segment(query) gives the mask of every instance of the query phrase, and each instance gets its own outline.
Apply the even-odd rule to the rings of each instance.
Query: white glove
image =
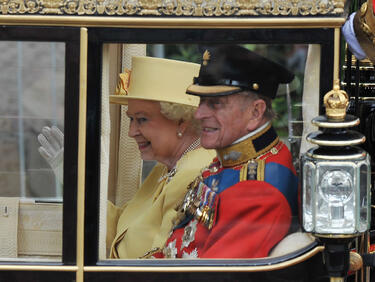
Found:
[[[48,162],[52,169],[58,181],[63,185],[63,167],[64,139],[64,135],[56,126],[52,126],[52,128],[45,126],[47,127],[43,127],[41,134],[38,135],[38,140],[41,145],[38,149],[42,157]]]

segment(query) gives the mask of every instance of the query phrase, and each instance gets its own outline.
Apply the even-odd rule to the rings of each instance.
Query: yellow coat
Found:
[[[199,148],[184,155],[176,164],[176,173],[168,182],[164,179],[160,180],[161,176],[165,175],[167,171],[166,167],[159,163],[154,167],[133,199],[120,210],[113,205],[109,205],[108,216],[110,221],[114,222],[118,218],[116,233],[115,238],[112,244],[110,254],[111,258],[139,258],[149,251],[155,248],[162,248],[167,240],[172,228],[173,221],[176,216],[175,206],[184,199],[188,184],[196,178],[200,173],[201,169],[207,166],[215,156],[215,151]]]

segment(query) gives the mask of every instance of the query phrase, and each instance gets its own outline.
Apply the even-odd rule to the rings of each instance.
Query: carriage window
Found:
[[[64,93],[65,71],[65,44],[53,42],[31,42],[1,41],[0,46],[0,64],[2,68],[0,75],[1,94],[0,113],[0,151],[1,155],[0,172],[0,259],[5,260],[19,259],[26,260],[61,260],[62,244],[62,201],[63,193],[62,184],[63,156],[62,152],[63,136],[58,130],[64,131]],[[37,139],[39,134],[43,135],[43,141]]]
[[[136,56],[147,56],[155,58],[163,58],[201,64],[204,47],[194,44],[126,44],[122,45],[104,44],[102,82],[103,81],[101,147],[101,176],[109,177],[109,182],[101,180],[100,221],[107,220],[107,225],[99,224],[99,259],[130,259],[151,257],[155,250],[162,246],[173,226],[164,220],[168,217],[172,223],[177,204],[182,202],[184,193],[176,197],[170,205],[170,210],[163,214],[164,209],[163,204],[169,200],[164,194],[168,185],[160,186],[162,181],[172,183],[177,177],[162,165],[151,160],[153,156],[147,154],[147,146],[154,142],[152,132],[137,133],[131,123],[139,125],[145,120],[153,118],[147,104],[131,102],[127,105],[119,106],[111,103],[111,96],[124,90],[130,97],[133,86],[128,83],[136,83],[138,72],[142,68],[143,78],[149,76],[151,82],[152,74],[147,72],[151,68],[143,68],[144,61],[131,59]],[[303,141],[304,128],[311,118],[318,113],[319,86],[315,82],[319,81],[320,59],[320,46],[303,44],[244,44],[243,47],[278,63],[294,73],[295,77],[291,83],[280,86],[272,105],[276,113],[273,125],[282,141],[286,144],[291,152],[297,173],[299,169],[298,158],[302,147],[306,146]],[[195,178],[178,180],[173,186],[176,190],[180,185],[185,192],[187,185]],[[184,234],[183,244],[189,245],[195,235]],[[279,256],[285,254],[285,249],[275,249],[273,253],[268,255]],[[118,75],[126,73],[125,69],[131,70],[130,81]],[[310,105],[308,116],[302,112],[302,104]],[[302,235],[302,246],[312,242],[310,238]],[[317,63],[306,68],[307,59]],[[155,96],[155,86],[150,82],[150,90]],[[161,140],[164,132],[160,129],[157,133]],[[147,83],[143,83],[143,96],[147,89]],[[157,198],[161,195],[165,198],[159,204]],[[202,166],[206,157],[201,154]],[[190,258],[194,258],[194,250],[191,250]],[[161,69],[159,74],[154,74],[161,80]],[[152,205],[161,205],[152,210]],[[113,61],[121,61],[114,66]],[[213,156],[207,156],[207,160],[211,160]],[[111,132],[104,129],[110,126]],[[192,82],[193,74],[188,80]],[[194,231],[194,225],[189,229]],[[310,97],[305,96],[308,91]],[[162,147],[167,145],[160,143]],[[306,79],[309,74],[310,80]]]

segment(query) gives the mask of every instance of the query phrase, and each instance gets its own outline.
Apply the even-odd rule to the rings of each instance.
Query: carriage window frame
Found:
[[[76,265],[77,245],[76,239],[77,235],[77,183],[78,151],[78,137],[79,103],[80,69],[79,59],[80,55],[80,28],[72,27],[22,26],[2,26],[0,29],[0,41],[23,41],[46,42],[60,42],[65,43],[65,69],[64,92],[64,171],[63,199],[62,244],[62,260],[59,262],[40,262],[36,257],[35,261],[22,261],[22,258],[16,261],[12,261],[11,264],[21,265],[25,264],[32,265]],[[2,260],[0,265],[8,264],[7,260]]]
[[[248,259],[234,260],[230,259],[208,260],[204,259],[194,260],[108,260],[99,260],[98,250],[99,246],[99,202],[100,180],[100,131],[101,109],[101,65],[103,44],[110,43],[137,44],[177,44],[181,43],[188,44],[258,44],[319,44],[321,48],[320,80],[319,97],[320,104],[325,93],[332,89],[332,85],[334,73],[334,40],[335,28],[297,28],[289,29],[279,28],[207,29],[193,29],[183,28],[179,29],[167,28],[154,29],[150,28],[90,28],[88,32],[88,60],[87,119],[91,121],[87,123],[87,141],[86,168],[85,220],[86,224],[85,235],[85,266],[121,266],[138,267],[142,266],[159,267],[177,266],[188,267],[202,267],[259,266],[284,262],[297,255],[305,252],[317,245],[315,243],[307,248],[285,256],[276,258]]]

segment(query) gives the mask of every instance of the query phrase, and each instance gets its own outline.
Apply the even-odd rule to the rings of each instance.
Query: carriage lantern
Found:
[[[324,96],[324,103],[326,110],[326,115],[313,118],[312,123],[320,128],[320,131],[312,132],[307,136],[307,140],[317,146],[310,149],[301,157],[302,199],[302,221],[303,229],[317,237],[325,244],[325,255],[329,270],[333,276],[342,277],[348,269],[349,245],[352,239],[369,230],[370,224],[370,158],[366,151],[356,146],[365,142],[365,138],[361,133],[348,129],[359,124],[359,118],[345,113],[349,102],[348,94],[339,88],[339,82],[336,81],[333,89]]]

